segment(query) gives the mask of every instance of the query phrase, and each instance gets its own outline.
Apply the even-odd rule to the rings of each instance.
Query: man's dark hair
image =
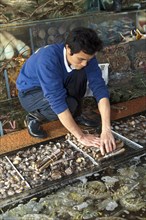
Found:
[[[71,55],[72,55],[76,53],[80,53],[78,52],[82,51],[87,54],[92,55],[98,51],[100,51],[101,50],[103,45],[102,42],[94,30],[90,28],[82,27],[76,27],[78,28],[74,28],[68,35],[65,42],[65,45],[69,45],[68,46],[71,50]]]

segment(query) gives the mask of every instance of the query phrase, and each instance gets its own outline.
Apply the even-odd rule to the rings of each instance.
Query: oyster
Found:
[[[89,181],[88,183],[87,181],[86,188],[88,190],[89,196],[93,197],[97,199],[105,198],[106,197],[110,196],[110,193],[106,191],[106,186],[100,181]]]
[[[120,199],[120,204],[129,211],[133,211],[135,212],[140,210],[145,207],[146,207],[146,202],[144,202],[140,196],[133,192],[131,192]]]

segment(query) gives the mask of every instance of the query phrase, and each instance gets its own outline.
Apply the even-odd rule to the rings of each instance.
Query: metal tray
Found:
[[[146,147],[146,111],[143,112],[139,113],[138,113],[131,116],[126,117],[118,120],[116,120],[112,122],[112,126],[113,132],[115,132],[116,137],[118,132],[118,137],[119,137],[124,140],[132,143],[132,145],[134,145],[140,148],[145,147]]]

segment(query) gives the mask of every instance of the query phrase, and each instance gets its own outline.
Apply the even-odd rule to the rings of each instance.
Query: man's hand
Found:
[[[102,129],[102,132],[100,138],[93,134],[84,134],[80,128],[76,123],[73,118],[69,110],[68,109],[58,115],[59,119],[64,126],[71,134],[75,136],[80,143],[88,147],[94,146],[95,147],[100,148],[101,154],[103,155],[112,151],[115,149],[116,149],[115,141],[111,131],[109,127],[111,126],[108,126],[108,129],[105,125],[106,129]]]
[[[106,131],[102,131],[101,135],[100,136],[100,150],[102,155],[105,155],[105,153],[109,153],[116,149],[116,146],[114,137],[111,131],[112,130],[108,130]]]
[[[100,138],[95,135],[91,134],[83,134],[78,140],[80,143],[88,147],[94,146],[100,148]]]
[[[102,155],[106,155],[104,154],[109,153],[115,150],[116,148],[115,140],[113,135],[111,131],[107,131],[105,132],[106,131],[102,132],[100,138],[95,135],[91,134],[85,134],[79,139],[78,140],[80,143],[88,147],[92,147],[93,146],[99,148]]]
[[[116,146],[114,137],[111,131],[110,114],[110,106],[109,99],[105,98],[101,98],[98,104],[98,107],[101,115],[102,129],[100,137],[100,150],[102,155],[105,155],[103,154],[111,152],[116,149]]]

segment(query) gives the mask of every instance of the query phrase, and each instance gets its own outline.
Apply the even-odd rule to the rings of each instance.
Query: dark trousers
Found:
[[[66,101],[68,105],[68,107],[73,116],[75,117],[81,113],[81,108],[82,98],[84,97],[86,90],[87,80],[86,75],[83,69],[81,70],[74,70],[74,73],[65,80],[64,87],[66,88],[67,92],[67,97]],[[39,112],[48,121],[57,120],[58,118],[56,114],[52,110],[48,101],[44,96],[43,92],[41,88],[35,88],[32,90],[21,92],[19,92],[18,95],[20,102],[22,106],[28,113]]]

